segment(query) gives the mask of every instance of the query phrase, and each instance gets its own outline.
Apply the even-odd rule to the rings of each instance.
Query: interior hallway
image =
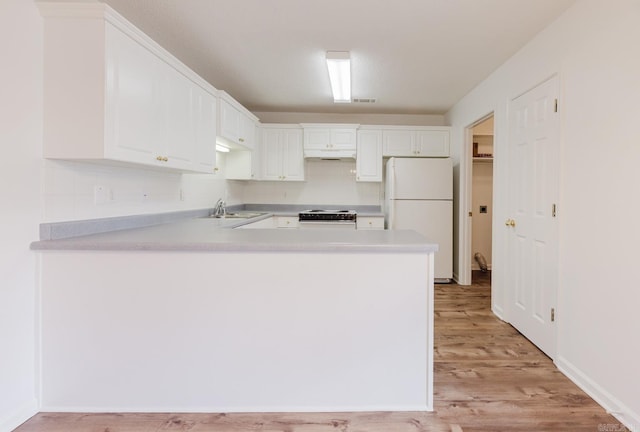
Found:
[[[497,319],[490,311],[490,275],[474,273],[474,285],[435,285],[435,355],[434,412],[324,413],[242,414],[101,414],[41,413],[17,429],[16,432],[94,432],[219,431],[317,432],[322,431],[358,432],[473,431],[627,431],[618,422],[556,369],[551,360],[509,325]]]

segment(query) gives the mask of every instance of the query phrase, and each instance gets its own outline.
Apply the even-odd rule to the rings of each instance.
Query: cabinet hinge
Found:
[[[556,203],[552,204],[552,210],[551,215],[554,219],[556,216],[556,204],[554,204]]]
[[[554,102],[554,112],[556,112],[557,114],[558,110],[558,99],[556,98]]]
[[[551,322],[554,322],[555,320],[555,308],[551,308]]]

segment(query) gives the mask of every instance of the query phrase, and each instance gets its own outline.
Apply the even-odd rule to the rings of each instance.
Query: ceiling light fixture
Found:
[[[326,61],[334,99],[334,103],[351,103],[351,84],[350,61],[350,56],[349,52],[328,51],[326,54]]]

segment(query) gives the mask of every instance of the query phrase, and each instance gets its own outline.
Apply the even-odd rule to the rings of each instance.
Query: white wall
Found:
[[[112,166],[70,161],[44,160],[44,221],[48,222],[91,219],[96,218],[166,212],[212,207],[217,199],[227,195],[223,169],[216,174],[184,174],[151,170],[137,167]],[[105,203],[97,204],[94,199],[94,187],[103,187],[111,199]],[[221,161],[219,167],[225,164]]]
[[[226,194],[232,204],[235,196],[228,191],[224,179],[224,161],[220,160],[222,171],[216,176],[163,173],[124,167],[116,167],[57,161],[42,160],[42,125],[43,37],[42,20],[34,2],[30,0],[1,0],[0,5],[0,49],[4,59],[0,72],[0,140],[5,157],[0,159],[2,210],[0,217],[0,344],[0,431],[11,430],[38,411],[36,350],[37,342],[37,290],[36,255],[29,250],[30,243],[39,237],[38,225],[42,222],[184,210],[194,208],[211,207],[217,198]],[[106,186],[115,197],[109,204],[95,205],[93,199],[94,185]],[[141,198],[143,192],[148,192],[148,199]]]
[[[640,129],[636,126],[640,113],[640,58],[637,54],[640,37],[640,0],[618,0],[610,2],[580,0],[565,13],[458,103],[446,116],[453,128],[453,153],[458,162],[457,176],[465,169],[459,164],[465,128],[494,110],[496,127],[494,172],[496,184],[494,228],[494,278],[493,307],[496,312],[504,311],[505,284],[503,275],[497,269],[505,265],[504,228],[499,222],[507,218],[504,199],[507,179],[505,163],[500,157],[505,154],[508,126],[506,114],[510,100],[556,73],[560,76],[561,153],[561,199],[559,205],[560,240],[559,287],[557,306],[558,344],[556,362],[560,368],[628,425],[640,428],[640,395],[637,377],[637,360],[640,356],[638,308],[640,301],[640,288],[634,270],[637,266],[640,225],[636,224],[634,216],[640,212],[637,187],[640,183]],[[468,211],[465,204],[457,202],[458,219]]]
[[[37,412],[36,387],[35,342],[36,268],[35,255],[29,249],[30,242],[37,239],[39,222],[42,214],[41,197],[42,88],[42,32],[40,16],[33,2],[21,0],[3,0],[0,4],[0,49],[3,59],[0,69],[0,142],[4,157],[0,158],[2,210],[0,214],[0,317],[0,431],[9,431]]]
[[[305,165],[305,182],[275,182],[271,181],[251,182],[244,182],[243,201],[247,203],[302,204],[329,205],[339,204],[350,205],[381,205],[383,189],[381,183],[355,182],[355,161],[328,161],[306,160]]]
[[[493,191],[493,165],[489,162],[474,162],[473,166],[472,193],[472,250],[471,248],[472,257],[476,253],[481,253],[485,258],[490,270],[492,267],[492,241]],[[472,269],[476,270],[481,269],[475,259],[472,262]],[[480,206],[487,206],[487,213],[480,213]]]

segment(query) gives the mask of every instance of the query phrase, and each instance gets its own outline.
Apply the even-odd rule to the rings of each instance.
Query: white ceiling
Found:
[[[413,114],[442,114],[571,5],[575,0],[190,0],[102,0],[119,12],[217,88],[226,91],[252,111]],[[353,98],[377,98],[376,104],[333,104],[324,57],[329,50],[351,52]]]

